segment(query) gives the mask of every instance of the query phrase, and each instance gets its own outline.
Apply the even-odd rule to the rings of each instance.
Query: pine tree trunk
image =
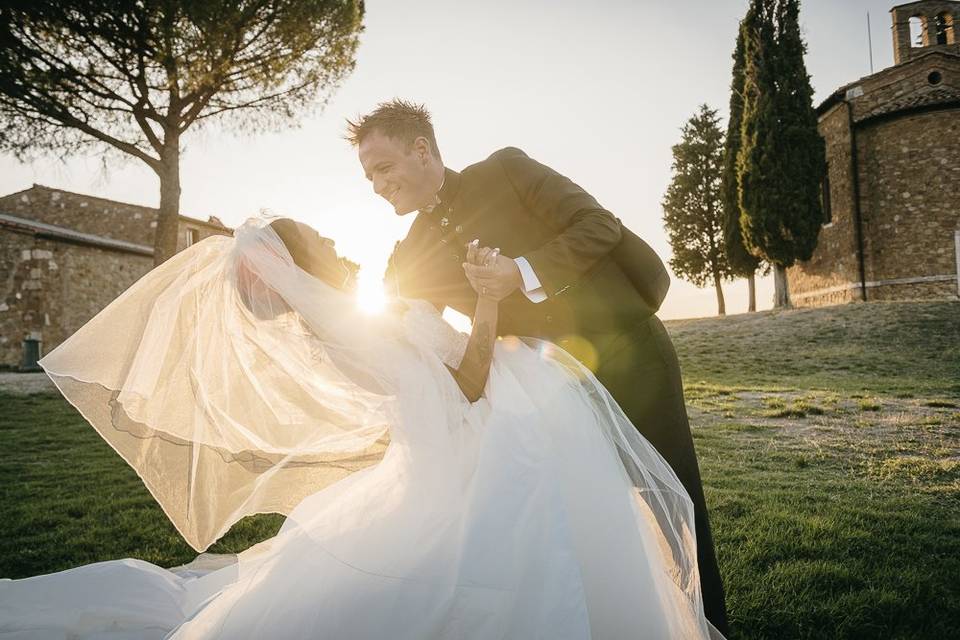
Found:
[[[755,272],[749,275],[747,279],[748,281],[748,312],[756,312],[756,276]]]
[[[786,268],[780,265],[774,264],[774,282],[775,286],[774,303],[774,308],[782,309],[791,308],[792,306],[789,296],[788,283],[787,279]]]
[[[179,167],[180,152],[179,145],[179,135],[172,135],[165,139],[164,151],[161,160],[161,167],[158,173],[160,181],[160,204],[154,243],[154,257],[155,265],[159,265],[171,257],[176,253],[179,227],[180,182]]]
[[[725,316],[725,302],[723,293],[721,285],[721,280],[718,274],[714,273],[714,283],[717,295],[718,309],[718,316]]]

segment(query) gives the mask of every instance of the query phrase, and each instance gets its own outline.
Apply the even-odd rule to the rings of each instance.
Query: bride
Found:
[[[285,219],[252,219],[231,238],[214,235],[151,271],[41,362],[62,393],[136,471],[188,544],[202,552],[246,515],[273,511],[288,515],[278,535],[239,553],[234,562],[169,570],[135,559],[108,561],[21,580],[0,580],[0,638],[125,638],[550,639],[697,638],[720,637],[702,615],[691,502],[671,469],[633,427],[605,389],[573,358],[549,342],[496,337],[498,300],[479,294],[472,334],[457,333],[428,302],[398,299],[389,313],[366,316],[355,307],[349,270],[341,265],[330,243],[308,226]],[[467,261],[482,266],[494,252],[471,246]]]

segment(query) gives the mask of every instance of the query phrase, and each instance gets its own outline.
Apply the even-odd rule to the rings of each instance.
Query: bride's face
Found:
[[[334,241],[321,235],[307,224],[290,220],[276,221],[273,226],[289,251],[295,262],[300,268],[337,289],[354,289],[354,274],[343,262],[334,249]]]

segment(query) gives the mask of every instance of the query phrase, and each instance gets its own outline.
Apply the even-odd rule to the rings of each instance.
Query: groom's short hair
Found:
[[[432,151],[439,160],[440,155],[429,111],[421,104],[396,98],[390,101],[378,104],[375,110],[354,120],[347,120],[347,132],[346,139],[354,146],[359,145],[366,136],[375,131],[405,143],[409,148],[418,137],[424,137],[429,141]]]

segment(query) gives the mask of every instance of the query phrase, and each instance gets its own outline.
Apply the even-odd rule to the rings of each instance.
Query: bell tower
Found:
[[[900,64],[931,50],[941,50],[960,54],[960,1],[952,0],[922,0],[896,6],[891,9],[894,58],[895,64]]]

